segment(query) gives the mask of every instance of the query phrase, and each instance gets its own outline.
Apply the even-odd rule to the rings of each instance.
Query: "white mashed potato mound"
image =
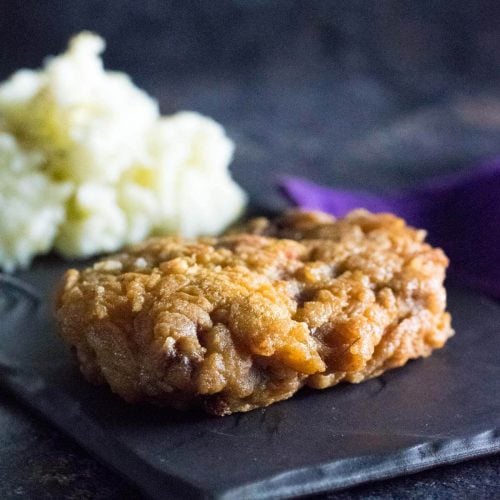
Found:
[[[157,196],[160,216],[155,231],[162,233],[177,231],[185,237],[194,237],[200,234],[216,234],[223,230],[234,218],[234,214],[239,214],[245,202],[245,195],[241,188],[227,175],[227,167],[233,157],[234,145],[226,136],[223,128],[213,120],[192,112],[182,112],[170,117],[162,118],[158,123],[152,135],[150,143],[151,154],[157,159],[159,167],[153,187]]]
[[[0,86],[0,205],[2,216],[0,223],[0,267],[8,271],[28,265],[34,256],[54,248],[64,256],[79,258],[116,250],[127,244],[138,242],[150,234],[178,234],[189,237],[216,234],[239,216],[246,202],[246,195],[231,177],[228,169],[235,146],[218,123],[197,113],[185,112],[168,117],[160,117],[157,103],[133,84],[126,74],[104,70],[100,54],[104,48],[104,41],[96,35],[85,32],[73,37],[65,54],[48,59],[41,70],[20,70]]]
[[[22,144],[30,148],[41,150],[47,155],[49,171],[58,178],[78,182],[93,181],[117,181],[124,170],[129,168],[131,161],[143,158],[146,136],[160,115],[157,103],[133,84],[128,76],[120,72],[105,71],[99,54],[104,50],[104,40],[90,33],[83,33],[71,39],[67,53],[47,60],[43,69],[38,71],[20,70],[0,87],[0,111],[6,128],[17,136]]]
[[[34,255],[45,253],[51,249],[59,226],[65,215],[64,204],[70,192],[70,187],[67,183],[54,182],[39,170],[45,159],[39,152],[27,153],[20,149],[14,137],[0,132],[0,265],[5,271],[9,272],[20,266],[25,266],[29,264]]]

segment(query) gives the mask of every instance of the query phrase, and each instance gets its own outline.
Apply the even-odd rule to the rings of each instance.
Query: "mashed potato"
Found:
[[[191,112],[183,112],[160,120],[151,135],[150,150],[159,163],[153,188],[159,201],[159,218],[156,229],[158,233],[178,232],[187,237],[194,237],[201,234],[215,234],[228,225],[241,210],[243,197],[242,191],[232,182],[228,182],[227,167],[233,157],[234,145],[226,136],[223,128],[213,120]]]
[[[99,54],[105,46],[102,39],[89,33],[83,33],[72,39],[66,54],[47,60],[43,70],[37,71],[21,70],[0,87],[0,112],[8,130],[17,136],[24,146],[44,151],[48,158],[48,169],[53,176],[78,182],[93,181],[117,181],[124,170],[130,167],[131,161],[139,161],[143,156],[146,137],[160,115],[156,102],[135,86],[125,74],[104,70]]]
[[[178,233],[184,236],[218,233],[240,214],[246,199],[242,189],[231,179],[228,169],[234,147],[221,126],[210,119],[195,113],[184,112],[170,117],[161,117],[156,102],[133,84],[127,75],[104,70],[100,54],[105,46],[102,39],[90,33],[82,33],[72,39],[66,53],[48,60],[40,71],[20,70],[0,86],[0,206],[3,214],[0,223],[0,266],[7,270],[27,265],[33,256],[54,248],[66,257],[86,257],[103,252],[115,251],[126,244],[137,242],[152,233]]]
[[[13,271],[15,267],[28,265],[35,254],[47,252],[52,246],[59,225],[65,217],[65,202],[69,195],[71,187],[67,184],[53,181],[40,170],[45,158],[38,152],[29,153],[20,149],[14,137],[0,132],[0,266],[7,271]]]

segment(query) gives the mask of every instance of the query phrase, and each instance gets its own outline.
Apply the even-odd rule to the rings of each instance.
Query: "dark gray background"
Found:
[[[109,44],[104,58],[108,67],[129,72],[137,83],[158,98],[165,114],[181,109],[196,109],[221,121],[238,146],[232,170],[256,204],[272,208],[285,206],[273,187],[279,173],[295,173],[329,184],[357,186],[380,190],[415,183],[437,173],[470,168],[475,161],[500,154],[500,2],[494,0],[460,1],[361,0],[313,1],[256,0],[250,1],[72,1],[0,0],[0,79],[22,66],[37,67],[45,55],[62,51],[70,34],[88,28],[104,36]],[[0,395],[0,497],[5,498],[121,498],[134,496],[133,490],[51,428],[28,415],[8,395]],[[415,498],[492,497],[498,491],[500,458],[493,457],[358,489],[334,498],[395,498],[407,495]]]
[[[256,203],[278,205],[272,198],[274,176],[282,172],[299,173],[330,183],[387,188],[386,175],[376,175],[382,170],[394,180],[393,184],[409,184],[438,171],[467,167],[472,161],[497,154],[500,150],[500,4],[497,0],[455,1],[376,0],[296,1],[284,0],[146,1],[64,1],[0,1],[0,78],[21,66],[37,67],[45,56],[63,50],[70,35],[86,27],[103,35],[109,44],[104,58],[108,67],[129,72],[135,81],[159,99],[163,112],[170,113],[180,109],[196,109],[220,120],[238,145],[233,170],[237,179],[248,189]],[[271,173],[263,180],[261,172]]]

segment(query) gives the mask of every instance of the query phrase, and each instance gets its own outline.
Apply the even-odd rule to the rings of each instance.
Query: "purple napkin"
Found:
[[[287,177],[282,179],[280,186],[288,197],[298,206],[303,208],[321,210],[341,217],[351,210],[357,208],[365,208],[373,212],[391,212],[406,219],[410,225],[428,230],[428,240],[433,244],[442,247],[450,258],[449,275],[500,300],[500,158],[465,173],[434,179],[429,183],[413,190],[394,192],[383,196],[360,191],[323,187],[301,178]]]

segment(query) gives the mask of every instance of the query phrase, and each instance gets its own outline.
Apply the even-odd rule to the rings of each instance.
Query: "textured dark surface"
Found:
[[[140,499],[138,492],[109,470],[51,427],[32,417],[9,397],[3,395],[0,399],[1,411],[0,421],[2,428],[0,454],[0,497],[5,499],[20,498],[61,499]],[[474,460],[451,466],[447,466],[401,478],[375,483],[328,495],[328,499],[349,500],[367,499],[372,500],[381,499],[388,500],[406,498],[424,499],[435,498],[495,498],[500,484],[500,456],[494,456]]]
[[[201,494],[227,498],[280,497],[342,488],[372,479],[391,477],[500,450],[500,400],[498,396],[500,369],[498,365],[500,306],[489,299],[464,290],[451,289],[450,304],[457,335],[428,359],[415,361],[400,369],[359,385],[344,385],[325,391],[304,390],[292,399],[252,412],[217,418],[195,413],[185,414],[151,406],[130,406],[105,389],[88,385],[78,373],[68,350],[56,336],[52,310],[53,285],[66,265],[55,257],[38,261],[31,269],[11,278],[0,275],[0,340],[0,374],[3,386],[15,392],[23,402],[51,421],[155,498],[197,497]],[[47,477],[35,470],[35,477],[42,482]],[[56,477],[66,481],[54,463]]]
[[[133,0],[114,2],[80,0],[72,1],[3,0],[0,4],[0,74],[2,78],[20,66],[37,67],[44,56],[61,50],[70,34],[88,27],[106,36],[109,48],[105,58],[109,66],[130,72],[136,81],[159,98],[164,112],[193,108],[221,120],[237,144],[233,172],[257,203],[276,209],[284,206],[273,190],[273,178],[280,172],[299,174],[320,182],[377,189],[410,184],[434,174],[464,168],[472,162],[500,153],[500,4],[497,0],[415,2],[411,0],[277,1],[218,1],[206,2],[149,0],[140,4]],[[0,395],[0,498],[136,498],[136,492],[53,428],[33,417],[8,395]],[[491,457],[351,490],[330,498],[495,498],[499,486],[500,457]]]

